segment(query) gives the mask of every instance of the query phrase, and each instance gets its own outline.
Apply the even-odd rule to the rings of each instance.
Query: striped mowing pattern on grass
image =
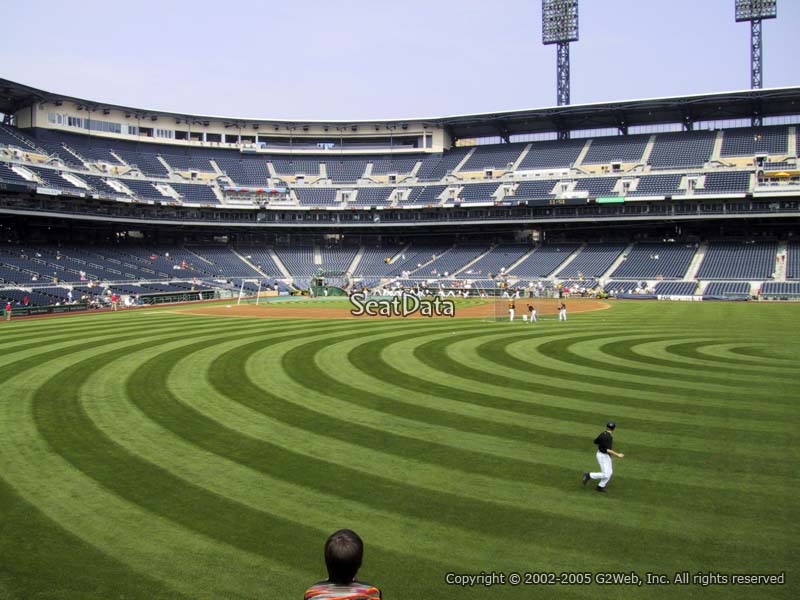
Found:
[[[0,557],[0,597],[291,598],[324,575],[322,544],[331,530],[352,526],[368,544],[360,578],[379,584],[387,598],[488,597],[484,588],[455,589],[444,585],[445,573],[552,571],[721,572],[786,573],[787,586],[746,588],[761,599],[796,596],[797,483],[797,389],[798,307],[789,305],[622,303],[607,311],[571,315],[567,324],[547,319],[535,325],[474,320],[351,321],[212,318],[157,310],[5,323],[0,328]],[[607,498],[579,485],[581,472],[596,469],[591,441],[609,417],[618,421],[615,443],[628,456],[617,462]],[[491,597],[597,597],[598,586],[517,588],[492,588]],[[675,586],[611,589],[616,598],[670,598]],[[743,587],[691,587],[693,595],[739,598]]]

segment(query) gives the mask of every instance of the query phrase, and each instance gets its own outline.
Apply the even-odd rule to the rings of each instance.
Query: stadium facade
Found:
[[[180,285],[180,280],[267,279],[279,286],[303,287],[317,270],[341,273],[347,282],[371,286],[424,280],[441,285],[491,287],[499,276],[514,287],[567,284],[627,291],[660,288],[692,295],[729,286],[741,296],[772,288],[788,296],[800,292],[796,229],[800,214],[797,128],[800,112],[800,88],[782,88],[423,119],[348,121],[296,121],[199,116],[115,105],[56,94],[0,79],[0,219],[7,243],[0,248],[0,284],[13,299],[45,284],[57,298],[76,282],[97,279],[136,289],[143,285]],[[742,126],[757,117],[764,127]]]

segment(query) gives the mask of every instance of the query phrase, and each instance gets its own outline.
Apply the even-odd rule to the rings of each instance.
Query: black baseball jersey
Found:
[[[612,449],[613,440],[612,435],[607,431],[600,433],[594,441],[594,444],[598,445],[598,451],[604,454],[607,454],[609,449]]]

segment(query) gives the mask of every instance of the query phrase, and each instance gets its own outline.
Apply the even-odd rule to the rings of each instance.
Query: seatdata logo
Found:
[[[413,294],[404,293],[388,298],[369,299],[366,293],[358,292],[350,295],[350,301],[354,307],[351,311],[351,315],[355,317],[383,317],[387,318],[396,317],[406,318],[415,316],[426,317],[455,317],[455,305],[452,299],[444,299],[439,297],[429,298],[421,298]]]

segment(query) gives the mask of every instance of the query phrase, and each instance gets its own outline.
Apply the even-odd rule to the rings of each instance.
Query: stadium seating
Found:
[[[749,297],[750,293],[750,287],[749,283],[743,282],[710,282],[703,293],[704,297]]]
[[[710,160],[715,138],[715,132],[701,131],[697,132],[684,132],[664,133],[656,135],[656,141],[649,159],[649,163],[653,169],[659,169],[683,167],[701,167]]]
[[[322,267],[324,270],[338,272],[346,272],[349,267],[352,263],[358,250],[358,247],[343,247],[335,246],[333,247],[320,247],[320,253],[322,260]]]
[[[753,156],[757,154],[779,155],[788,153],[788,128],[784,126],[772,126],[774,127],[728,129],[724,133],[721,156],[725,157],[744,156]]]
[[[36,166],[26,165],[26,168],[36,174],[43,182],[45,187],[59,189],[66,192],[77,193],[86,193],[85,189],[77,187],[61,176],[60,171]]]
[[[365,247],[360,261],[354,273],[355,277],[369,277],[378,278],[387,276],[393,266],[386,260],[393,258],[401,248],[389,248],[382,246]]]
[[[300,205],[309,206],[328,206],[337,204],[337,189],[328,187],[315,188],[295,188],[295,192],[299,201]]]
[[[162,202],[175,201],[175,199],[169,196],[166,196],[156,189],[152,183],[144,180],[130,179],[122,179],[121,182],[127,187],[139,198],[143,200],[161,201]]]
[[[697,193],[718,194],[736,192],[746,192],[750,190],[750,184],[751,172],[720,172],[718,173],[709,173],[705,178],[705,185],[704,189],[695,191]]]
[[[613,177],[592,177],[590,178],[586,178],[578,179],[576,184],[575,191],[588,191],[590,197],[607,196],[612,193],[612,188],[616,185],[617,179]]]
[[[369,161],[363,158],[343,157],[338,157],[325,160],[328,177],[335,183],[353,183],[362,177]]]
[[[772,278],[775,268],[777,245],[772,242],[744,243],[729,242],[712,242],[708,250],[697,274],[698,279],[747,279],[751,280]]]
[[[34,141],[33,141],[21,131],[15,128],[0,125],[0,147],[6,146],[20,149],[27,152],[38,151]]]
[[[232,181],[235,185],[261,187],[267,186],[270,175],[268,171],[267,161],[264,158],[243,156],[238,158],[216,158],[215,161],[219,167]]]
[[[538,247],[534,250],[520,263],[508,271],[508,275],[518,278],[540,278],[547,277],[553,273],[561,263],[562,263],[580,246],[577,244],[560,244],[558,245],[543,245]]]
[[[188,203],[207,204],[220,204],[220,203],[211,186],[199,184],[192,184],[171,183],[169,185],[179,193],[184,202]]]
[[[479,278],[485,279],[491,275],[497,275],[504,272],[509,267],[523,257],[526,253],[532,249],[531,245],[521,244],[505,244],[494,246],[486,255],[482,257],[468,268],[457,275],[458,278],[474,279]]]
[[[593,139],[586,155],[582,161],[584,165],[599,164],[606,164],[615,162],[624,163],[639,163],[649,140],[649,135],[635,135],[633,136],[612,136]]]
[[[786,279],[800,279],[800,242],[789,242],[787,246],[786,271]]]
[[[249,278],[260,277],[260,274],[238,257],[230,248],[223,246],[194,246],[189,249],[206,262],[201,266],[206,272],[210,271],[212,275],[222,277],[244,277]]]
[[[518,200],[535,199],[549,199],[553,198],[552,191],[556,183],[554,180],[544,181],[526,181],[519,184],[514,194],[514,198]]]
[[[281,272],[267,249],[260,246],[237,246],[236,251],[258,268],[261,272],[270,277],[281,277]]]
[[[661,281],[656,284],[654,290],[657,295],[676,296],[684,296],[693,295],[697,287],[697,283],[694,281]]]
[[[402,205],[421,205],[419,206],[436,205],[442,201],[438,198],[446,188],[448,186],[442,185],[431,185],[433,186],[416,187],[412,188],[408,198],[401,202]]]
[[[58,132],[52,132],[42,129],[32,129],[26,137],[31,140],[31,145],[38,149],[42,149],[47,155],[59,158],[67,167],[80,169],[84,167],[83,163],[66,149],[60,141],[58,136]],[[17,130],[15,133],[22,133]]]
[[[319,161],[308,159],[278,159],[272,158],[271,162],[275,170],[276,174],[293,176],[299,174],[315,176],[319,175]]]
[[[423,156],[409,157],[411,156],[400,156],[398,157],[378,158],[372,160],[372,175],[378,175],[395,174],[402,175],[411,173],[418,162],[424,158]]]
[[[761,289],[762,296],[800,296],[800,282],[765,282]]]
[[[391,276],[401,276],[405,273],[413,271],[436,257],[446,251],[448,247],[440,245],[413,244],[395,260],[387,274]]]
[[[1,180],[13,183],[27,184],[31,183],[13,171],[10,166],[6,164],[0,163],[0,180]]]
[[[459,193],[458,200],[463,203],[480,202],[491,202],[494,200],[493,195],[501,184],[496,183],[481,183],[477,184],[464,185]],[[449,199],[446,201],[449,203],[453,200]]]
[[[606,283],[603,289],[607,292],[617,294],[630,294],[641,288],[638,282],[632,281],[613,281]]]
[[[410,272],[413,277],[446,277],[451,276],[457,271],[462,268],[468,263],[487,250],[486,246],[459,246],[446,251],[429,264]]]
[[[567,265],[557,273],[557,277],[564,278],[593,277],[600,277],[609,269],[625,248],[627,244],[621,243],[617,244],[594,244],[588,245],[582,249],[578,255]]]
[[[623,261],[610,276],[615,279],[680,279],[685,275],[696,249],[693,245],[670,243],[637,243]]]
[[[565,141],[548,141],[532,143],[529,151],[516,169],[521,171],[554,168],[567,168],[573,165],[577,159],[585,144],[585,140],[569,140]]]
[[[97,192],[105,196],[112,196],[127,197],[127,195],[121,192],[119,192],[109,185],[104,178],[95,175],[80,173],[79,178],[85,182]]]
[[[295,246],[291,247],[276,247],[274,250],[278,257],[290,274],[294,277],[303,277],[310,278],[322,266],[314,264],[314,250],[312,246]]]
[[[119,155],[129,166],[134,167],[146,176],[162,178],[168,176],[168,170],[154,153],[140,152],[126,148],[115,148],[115,154]]]
[[[526,144],[514,143],[516,144],[506,144],[482,146],[476,146],[475,151],[461,168],[462,171],[473,171],[484,170],[489,168],[504,171],[518,159]]]
[[[103,138],[58,131],[51,131],[44,129],[36,129],[37,143],[45,142],[53,146],[65,146],[89,162],[103,162],[120,166],[123,164],[111,152],[112,141]],[[75,158],[70,155],[70,159]]]
[[[349,205],[360,206],[387,206],[391,203],[389,199],[394,188],[390,187],[360,187],[357,191],[356,199],[348,203]]]
[[[664,174],[660,175],[643,176],[639,180],[636,191],[628,194],[630,196],[672,196],[684,193],[679,187],[683,175]]]
[[[421,166],[417,175],[418,179],[422,181],[437,181],[455,169],[472,148],[468,147],[456,147],[446,153],[426,157],[422,162]]]
[[[266,187],[270,182],[270,162],[279,176],[302,175],[319,176],[322,162],[330,179],[336,184],[355,183],[371,168],[372,175],[379,176],[391,173],[407,175],[419,164],[418,180],[433,182],[431,186],[413,185],[408,199],[399,203],[403,207],[450,206],[491,202],[497,182],[463,183],[458,198],[438,198],[446,186],[434,182],[451,171],[471,153],[461,170],[472,171],[492,167],[500,169],[522,157],[518,170],[569,168],[589,143],[583,163],[587,165],[617,161],[634,162],[640,161],[650,135],[615,136],[581,139],[455,147],[441,154],[391,155],[382,154],[352,156],[333,153],[304,157],[244,154],[232,149],[197,147],[113,139],[45,129],[18,130],[5,125],[0,131],[0,145],[11,145],[32,151],[41,146],[49,153],[56,154],[80,177],[96,192],[113,197],[125,197],[105,182],[113,175],[129,187],[136,197],[143,200],[175,200],[154,190],[150,182],[124,173],[126,165],[135,166],[148,178],[155,178],[172,186],[186,204],[220,204],[212,188],[206,185],[177,180],[178,176],[171,176],[163,161],[178,171],[193,170],[214,173],[214,162],[235,186]],[[640,174],[636,191],[626,194],[632,197],[684,195],[678,186],[687,174],[705,177],[705,186],[694,191],[695,195],[742,193],[750,191],[751,171],[703,171],[702,167],[710,158],[717,131],[657,133],[649,162],[654,170],[670,168],[683,169],[684,173]],[[586,192],[591,198],[620,193],[612,191],[620,177],[614,175],[582,177],[574,175],[520,173],[508,180],[517,187],[513,194],[504,197],[504,204],[534,200],[552,200],[559,181],[574,182],[575,192]],[[748,155],[754,152],[788,150],[788,128],[783,125],[758,129],[744,128],[724,131],[729,156]],[[357,186],[355,199],[346,204],[352,207],[388,206],[391,187],[372,188]],[[83,193],[87,191],[62,179],[56,169],[26,163],[47,185],[69,193]],[[332,206],[335,202],[329,191],[297,191],[302,206]],[[85,165],[70,149],[88,162],[105,161],[113,165],[104,176]],[[23,178],[0,164],[0,179],[24,184]]]

